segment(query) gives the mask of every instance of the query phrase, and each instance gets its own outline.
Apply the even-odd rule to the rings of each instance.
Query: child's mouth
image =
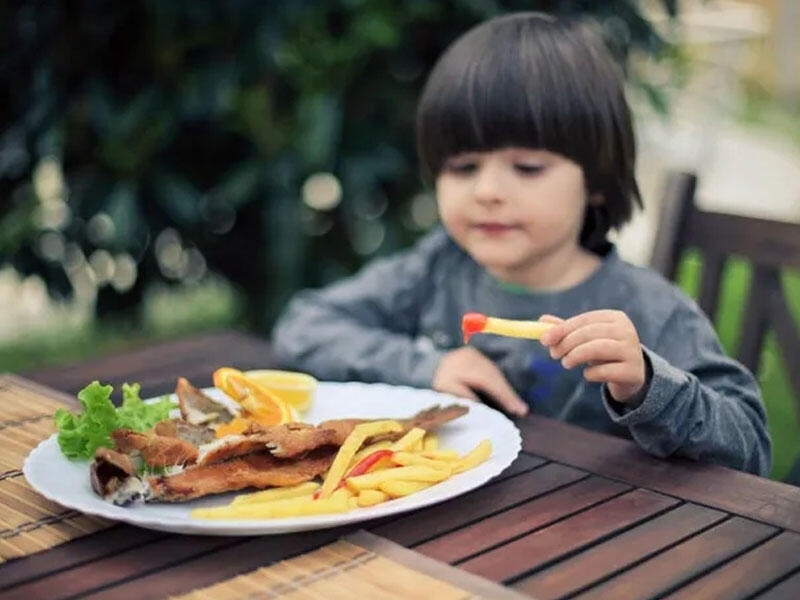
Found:
[[[487,235],[496,236],[503,235],[515,229],[513,226],[499,223],[479,223],[474,226],[475,228],[482,233]]]

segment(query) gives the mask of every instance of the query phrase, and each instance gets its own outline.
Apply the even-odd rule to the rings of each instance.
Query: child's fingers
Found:
[[[473,387],[485,393],[490,396],[506,411],[514,415],[523,416],[528,413],[528,406],[517,394],[508,382],[503,374],[500,370],[495,368],[496,372],[482,373],[480,379],[476,379],[470,382]]]
[[[633,364],[626,362],[611,362],[588,367],[583,371],[584,378],[588,381],[593,382],[600,382],[610,384],[620,384],[624,385],[637,384],[641,384],[641,375]]]
[[[550,346],[550,354],[552,358],[559,359],[565,356],[577,347],[590,341],[598,339],[608,339],[610,340],[621,339],[624,333],[616,323],[601,322],[599,323],[591,323],[569,333],[558,342]]]
[[[546,346],[552,346],[557,344],[573,331],[593,323],[608,322],[616,322],[619,318],[619,311],[605,310],[591,311],[585,312],[565,320],[561,320],[546,332],[542,336],[540,342]]]
[[[563,323],[564,319],[558,317],[553,315],[548,314],[544,314],[539,317],[538,321],[555,324]]]
[[[626,344],[617,340],[609,339],[593,339],[576,347],[566,354],[560,361],[565,368],[570,369],[579,365],[595,362],[601,363],[612,362],[625,362],[628,354]]]

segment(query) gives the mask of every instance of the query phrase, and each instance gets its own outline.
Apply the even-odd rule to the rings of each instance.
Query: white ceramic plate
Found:
[[[484,405],[428,390],[380,384],[345,383],[319,383],[313,404],[302,420],[316,424],[327,419],[351,417],[370,418],[403,418],[436,404],[465,403],[471,408],[468,414],[437,429],[441,448],[451,448],[462,454],[472,449],[482,438],[491,440],[493,453],[490,459],[477,467],[415,494],[368,508],[360,508],[339,514],[260,520],[199,520],[191,518],[189,510],[201,506],[215,506],[229,503],[236,494],[224,494],[179,504],[143,504],[121,507],[106,502],[94,493],[90,486],[88,461],[69,461],[60,451],[55,435],[40,443],[25,460],[23,471],[30,485],[45,497],[62,505],[82,512],[147,528],[181,533],[211,535],[260,535],[326,528],[373,519],[420,508],[460,495],[478,487],[510,465],[520,451],[521,439],[516,426],[501,413]],[[216,398],[225,397],[219,390],[212,388],[203,391]]]

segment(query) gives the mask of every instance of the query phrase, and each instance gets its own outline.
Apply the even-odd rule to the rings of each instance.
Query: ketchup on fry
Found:
[[[368,473],[373,468],[383,459],[389,459],[394,455],[394,451],[389,449],[380,449],[367,455],[355,465],[351,469],[342,479],[338,484],[335,489],[339,489],[345,486],[345,481],[349,478]],[[313,499],[318,499],[320,494],[320,490],[318,490],[312,495]]]
[[[485,314],[471,312],[473,313],[465,313],[462,318],[462,331],[464,338],[464,343],[467,344],[471,336],[484,330],[488,319],[488,318]]]

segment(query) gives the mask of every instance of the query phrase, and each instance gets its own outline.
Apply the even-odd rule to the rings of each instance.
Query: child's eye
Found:
[[[542,165],[537,164],[519,163],[515,163],[514,167],[517,172],[523,175],[535,175],[540,173],[546,168]]]
[[[461,175],[473,174],[477,169],[477,163],[473,161],[448,161],[445,165],[445,169],[452,174]]]

